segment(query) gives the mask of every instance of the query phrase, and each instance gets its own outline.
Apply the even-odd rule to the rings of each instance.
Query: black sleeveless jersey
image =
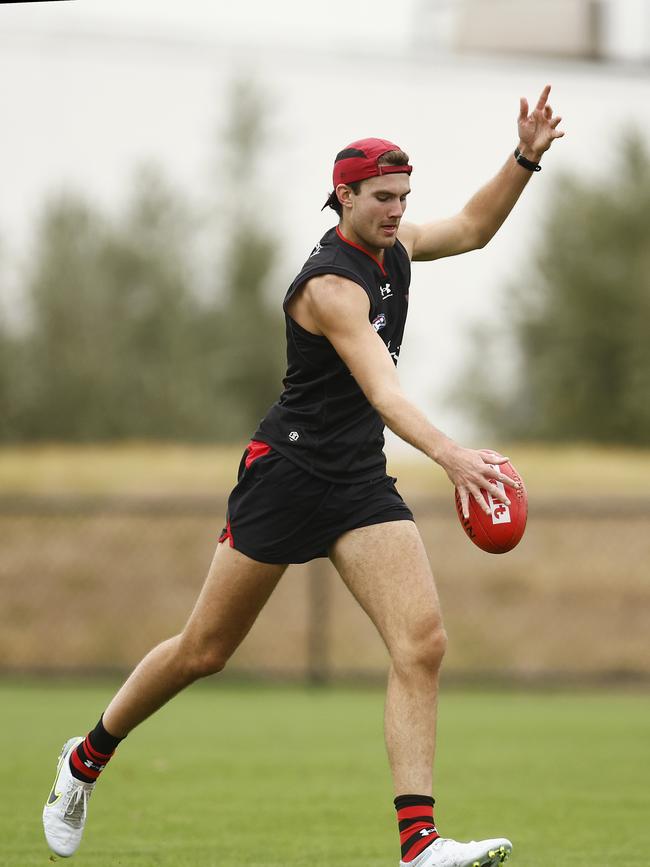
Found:
[[[383,264],[360,247],[346,240],[336,226],[326,233],[314,249],[290,287],[284,299],[287,345],[287,372],[283,381],[284,392],[262,420],[254,438],[267,443],[294,463],[316,476],[334,482],[368,481],[385,475],[384,424],[327,338],[310,333],[289,316],[285,309],[290,298],[309,279],[320,274],[337,274],[356,282],[366,291],[370,301],[369,320],[386,345],[393,361],[397,364],[406,320],[410,279],[410,261],[407,253],[399,239],[393,248],[385,249]]]

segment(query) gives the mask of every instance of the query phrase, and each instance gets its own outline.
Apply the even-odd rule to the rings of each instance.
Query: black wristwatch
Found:
[[[542,166],[538,163],[533,162],[524,157],[518,147],[514,151],[514,156],[516,160],[522,167],[531,172],[537,172],[541,171]]]

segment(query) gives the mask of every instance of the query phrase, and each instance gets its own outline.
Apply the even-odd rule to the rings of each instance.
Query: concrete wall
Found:
[[[523,4],[516,0],[419,0],[416,8],[413,40],[415,47],[433,49],[439,53],[471,52],[505,54],[516,53],[637,63],[650,63],[650,0],[547,0],[542,4]]]
[[[600,4],[589,0],[545,0],[544,5],[519,3],[512,0],[465,0],[459,5],[456,44],[460,50],[482,50],[521,53],[535,53],[564,56],[595,57],[600,54]]]

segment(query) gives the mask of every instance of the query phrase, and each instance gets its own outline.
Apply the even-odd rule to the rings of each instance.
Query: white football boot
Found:
[[[52,851],[60,857],[69,857],[75,853],[81,841],[87,813],[87,804],[96,783],[86,783],[75,778],[70,771],[69,759],[72,752],[85,738],[77,736],[67,741],[62,748],[53,785],[50,794],[43,810],[43,823],[46,840]]]
[[[436,840],[411,862],[400,862],[400,867],[497,867],[505,862],[510,856],[512,849],[512,843],[504,838],[500,838],[464,843],[441,837]]]

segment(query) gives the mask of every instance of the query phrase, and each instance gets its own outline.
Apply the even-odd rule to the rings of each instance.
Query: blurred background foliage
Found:
[[[251,433],[270,404],[277,398],[284,369],[283,322],[279,305],[268,301],[268,290],[278,255],[278,240],[257,215],[265,213],[255,170],[268,138],[266,95],[249,80],[238,80],[230,87],[228,120],[216,150],[217,161],[223,166],[208,217],[174,188],[155,164],[142,164],[134,173],[133,184],[122,212],[112,219],[78,193],[62,192],[49,198],[40,215],[23,280],[28,313],[20,327],[0,319],[0,438],[6,442],[47,440],[83,442],[139,438],[231,441]],[[197,273],[194,237],[207,225],[214,238],[208,278]]]
[[[238,79],[230,86],[227,119],[215,142],[215,171],[207,209],[190,200],[153,163],[138,166],[122,211],[112,217],[77,192],[61,191],[44,202],[23,276],[24,317],[0,317],[0,442],[98,442],[136,439],[233,442],[249,435],[280,391],[284,365],[283,321],[277,284],[272,302],[268,299],[281,251],[259,181],[259,163],[269,142],[270,97],[251,79]],[[585,178],[578,173],[561,176],[551,193],[536,247],[522,262],[517,284],[506,287],[504,308],[497,327],[475,329],[475,353],[453,398],[475,422],[503,439],[650,445],[650,154],[640,134],[630,130],[621,139],[618,161],[605,176]],[[198,237],[207,238],[209,265],[201,272]]]
[[[460,390],[461,404],[491,430],[510,439],[640,445],[650,445],[650,154],[640,133],[629,131],[621,139],[618,161],[609,172],[597,179],[585,179],[578,173],[559,177],[540,231],[538,243],[529,260],[522,260],[519,280],[509,287],[498,328],[475,330],[475,356],[464,375]],[[502,373],[490,378],[486,388],[486,374],[491,369]]]

